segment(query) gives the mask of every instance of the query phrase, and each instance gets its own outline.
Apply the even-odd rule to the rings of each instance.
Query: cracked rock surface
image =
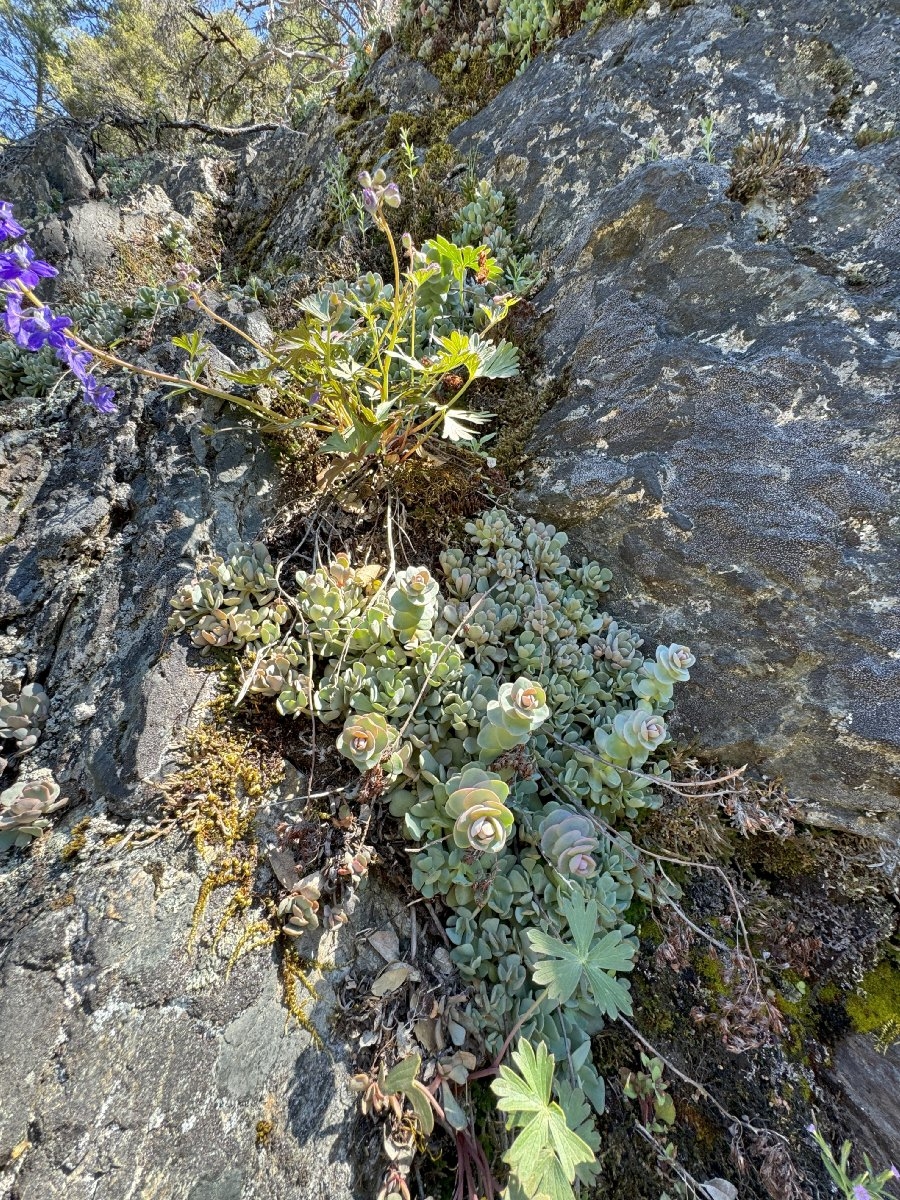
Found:
[[[900,409],[900,329],[896,311],[900,256],[900,137],[864,145],[866,132],[898,127],[900,27],[896,13],[848,0],[741,7],[701,0],[669,11],[654,3],[632,19],[575,35],[532,65],[451,138],[517,200],[519,220],[547,261],[548,281],[533,303],[544,313],[541,342],[548,374],[566,379],[565,397],[544,415],[529,446],[535,461],[523,489],[528,508],[567,529],[576,546],[614,569],[610,609],[654,640],[690,643],[699,661],[677,706],[675,733],[782,778],[810,821],[896,841],[900,835],[900,601],[897,594]],[[729,162],[740,139],[768,128],[806,130],[809,145],[787,180],[740,203],[729,198]],[[700,120],[713,116],[712,163],[702,152]]]

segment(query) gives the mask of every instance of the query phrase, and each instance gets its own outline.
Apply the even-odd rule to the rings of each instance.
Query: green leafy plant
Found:
[[[561,901],[560,909],[568,924],[569,937],[565,940],[540,930],[530,929],[527,934],[532,950],[542,958],[533,969],[533,978],[538,985],[546,988],[549,999],[564,1003],[580,993],[612,1019],[622,1013],[631,1014],[631,1000],[628,990],[615,976],[615,972],[626,972],[632,970],[635,950],[633,944],[625,942],[621,929],[614,929],[597,938],[598,906],[596,901],[586,902],[577,891],[570,899]]]
[[[519,1073],[505,1066],[500,1066],[499,1077],[491,1085],[499,1110],[507,1115],[507,1127],[519,1132],[504,1157],[515,1181],[510,1189],[510,1198],[516,1186],[528,1197],[548,1196],[550,1200],[574,1200],[573,1185],[579,1165],[592,1162],[594,1155],[591,1146],[570,1128],[563,1108],[551,1098],[555,1062],[544,1043],[540,1043],[535,1051],[526,1040],[521,1040],[511,1057]]]
[[[416,1053],[407,1056],[388,1071],[382,1062],[375,1076],[360,1074],[353,1077],[351,1084],[354,1090],[362,1092],[361,1105],[363,1112],[375,1112],[392,1111],[398,1118],[402,1116],[404,1099],[409,1103],[424,1133],[431,1133],[434,1127],[434,1112],[428,1091],[417,1079],[421,1066],[421,1057]]]
[[[401,158],[403,170],[413,190],[420,170],[415,146],[410,139],[408,129],[403,126],[400,130],[400,142]]]
[[[635,1071],[622,1070],[623,1095],[630,1100],[637,1101],[640,1106],[642,1123],[653,1133],[663,1133],[675,1123],[676,1113],[674,1102],[668,1091],[668,1087],[664,1077],[664,1063],[658,1058],[649,1056],[642,1051],[640,1055],[643,1070]]]
[[[700,150],[705,160],[711,164],[714,160],[714,153],[715,121],[712,115],[701,118],[700,123]]]
[[[404,272],[385,212],[400,202],[399,189],[379,170],[372,176],[363,173],[363,210],[387,239],[393,266],[393,285],[372,274],[354,284],[340,283],[301,302],[302,322],[282,335],[276,346],[265,354],[268,364],[229,376],[232,381],[252,388],[266,387],[285,397],[285,406],[300,409],[292,424],[313,429],[322,436],[322,450],[355,464],[372,455],[395,459],[409,456],[432,435],[459,441],[469,437],[490,415],[463,409],[461,401],[475,380],[508,378],[518,373],[518,350],[506,341],[492,342],[487,335],[507,316],[514,298],[485,292],[485,284],[500,276],[500,269],[484,247],[458,246],[439,236],[417,250],[407,237],[403,241],[410,266]]]
[[[852,1144],[848,1139],[843,1142],[839,1155],[835,1157],[828,1143],[815,1125],[809,1124],[808,1130],[818,1146],[823,1164],[835,1185],[846,1200],[897,1200],[900,1189],[887,1186],[900,1183],[900,1171],[893,1165],[878,1173],[867,1156],[863,1156],[865,1168],[861,1173],[851,1177],[849,1169]]]
[[[682,646],[661,647],[651,659],[641,653],[641,640],[601,609],[610,574],[601,564],[569,558],[566,536],[553,527],[492,508],[466,524],[469,545],[441,552],[439,573],[421,567],[354,566],[346,553],[295,575],[293,586],[280,576],[263,546],[234,546],[173,599],[172,630],[187,632],[202,650],[232,657],[242,700],[250,691],[271,697],[281,713],[313,714],[320,728],[333,728],[338,750],[360,771],[360,788],[375,788],[409,841],[412,884],[426,899],[444,902],[450,957],[470,991],[454,1016],[456,1044],[482,1059],[504,1055],[514,1032],[559,1063],[547,1100],[565,1113],[584,1146],[596,1145],[592,1113],[603,1113],[606,1088],[591,1058],[591,1036],[632,1007],[627,983],[637,945],[624,914],[636,896],[649,900],[671,894],[671,886],[613,824],[660,802],[653,784],[669,774],[660,750],[669,735],[662,715],[671,707],[674,685],[686,677],[694,657]],[[290,939],[333,920],[328,878],[285,876],[280,918]],[[441,1119],[460,1135],[461,1159],[489,1186],[489,1176],[459,1118],[467,1100],[453,1077],[441,1082]],[[547,1179],[571,1186],[565,1172],[545,1163]],[[535,1196],[517,1176],[510,1183],[510,1196]],[[589,1178],[590,1162],[578,1163],[578,1178]]]

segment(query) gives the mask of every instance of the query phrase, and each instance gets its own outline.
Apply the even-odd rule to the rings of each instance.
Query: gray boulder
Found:
[[[632,20],[576,35],[536,62],[452,137],[517,198],[519,218],[548,262],[548,282],[536,299],[547,371],[567,382],[565,398],[543,416],[530,446],[535,461],[523,486],[524,505],[568,529],[576,546],[615,570],[610,608],[658,642],[677,638],[698,654],[692,684],[680,692],[674,732],[724,756],[782,776],[809,821],[894,839],[900,835],[900,603],[897,599],[898,523],[896,459],[900,338],[896,309],[900,247],[900,140],[858,147],[855,134],[897,122],[897,82],[889,64],[898,26],[853,0],[822,7],[798,1],[747,11],[711,1],[661,12],[655,3]],[[766,126],[807,128],[810,145],[786,183],[775,180],[747,206],[729,198],[729,163],[739,139]],[[700,120],[713,115],[712,163],[702,151]]]

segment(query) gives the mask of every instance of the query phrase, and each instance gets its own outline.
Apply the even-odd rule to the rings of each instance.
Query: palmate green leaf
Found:
[[[473,376],[477,377],[481,361],[478,349],[479,341],[473,341],[478,335],[467,335],[458,330],[453,330],[448,335],[437,339],[444,352],[436,358],[435,368],[442,374],[463,367]]]
[[[458,246],[442,236],[438,235],[425,244],[425,248],[432,246],[438,255],[449,267],[462,288],[464,281],[466,269],[479,270],[479,253],[487,247]]]
[[[320,292],[305,297],[298,304],[299,309],[319,321],[326,322],[330,319],[330,295],[326,292]]]
[[[444,422],[442,427],[441,436],[455,442],[467,440],[476,436],[477,427],[486,423],[493,419],[494,414],[490,413],[462,410],[446,410],[444,414]]]
[[[550,1099],[555,1061],[544,1043],[539,1043],[536,1051],[526,1041],[521,1041],[512,1057],[521,1074],[507,1067],[500,1067],[500,1077],[490,1085],[498,1100],[498,1108],[508,1114],[508,1124],[521,1130],[504,1157],[521,1188],[529,1198],[546,1194],[550,1200],[573,1200],[572,1184],[579,1166],[593,1161],[594,1156],[590,1146],[569,1127],[563,1109]]]
[[[522,1075],[518,1075],[510,1068],[503,1065],[500,1069],[500,1078],[491,1084],[491,1089],[498,1098],[498,1108],[513,1115],[511,1119],[515,1124],[515,1114],[538,1112],[547,1107],[550,1101],[554,1062],[544,1043],[539,1043],[537,1053],[527,1041],[520,1041],[511,1057]]]
[[[519,349],[507,341],[503,340],[496,344],[481,341],[479,349],[480,365],[478,372],[479,377],[492,379],[507,378],[515,376],[519,373]]]
[[[634,947],[625,941],[621,930],[612,930],[595,942],[599,908],[595,901],[585,902],[583,895],[577,892],[560,906],[568,922],[573,941],[568,942],[540,930],[527,930],[527,936],[534,952],[546,957],[533,968],[533,980],[540,986],[546,987],[550,999],[566,1002],[581,986],[585,986],[593,1002],[612,1020],[621,1013],[630,1015],[632,1011],[631,997],[625,985],[609,973],[630,971],[633,967]]]

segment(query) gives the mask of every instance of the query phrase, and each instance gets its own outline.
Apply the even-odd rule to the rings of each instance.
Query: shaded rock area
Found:
[[[886,1162],[895,1161],[900,1151],[900,1048],[899,1042],[880,1054],[870,1039],[862,1035],[853,1035],[843,1041],[836,1051],[833,1072],[835,1081],[847,1099],[849,1111],[848,1125],[861,1132],[873,1155],[879,1155]]]
[[[781,777],[810,821],[896,840],[900,834],[900,602],[897,597],[900,330],[896,310],[900,245],[900,138],[858,148],[858,132],[894,128],[898,123],[897,19],[850,0],[822,6],[796,1],[751,9],[707,1],[663,12],[654,4],[632,19],[573,36],[525,72],[451,138],[517,200],[519,220],[547,260],[548,282],[533,302],[545,313],[541,343],[548,373],[566,378],[565,398],[543,417],[534,437],[524,503],[568,530],[577,546],[614,569],[610,607],[655,639],[690,643],[699,662],[677,712],[677,734]],[[788,181],[762,190],[745,205],[729,199],[729,163],[738,140],[768,127],[806,129],[810,145]],[[702,153],[700,120],[714,117],[713,163]]]
[[[275,507],[273,460],[257,438],[214,405],[187,405],[137,381],[118,378],[118,415],[99,417],[64,385],[51,400],[9,404],[0,419],[0,667],[3,679],[38,680],[51,696],[49,719],[37,748],[22,762],[22,776],[50,766],[69,803],[34,854],[6,854],[0,866],[0,1193],[13,1200],[112,1200],[148,1196],[196,1200],[338,1198],[354,1196],[347,1072],[331,1051],[320,1051],[284,1008],[279,971],[270,951],[240,961],[225,986],[225,960],[207,946],[188,953],[191,917],[206,867],[178,835],[140,849],[130,845],[126,830],[154,820],[161,799],[155,785],[173,767],[173,749],[210,695],[208,671],[188,663],[183,644],[167,644],[163,631],[173,591],[193,574],[195,560],[239,539],[254,539]],[[68,246],[81,222],[102,240],[103,226],[92,223],[100,204],[115,224],[126,218],[108,201],[76,198],[43,226],[45,246],[59,223]],[[313,1019],[330,1041],[331,981],[320,979]],[[161,340],[150,352],[129,351],[144,364],[166,370],[175,364]],[[233,368],[239,347],[219,338],[217,366]],[[72,282],[73,259],[64,255],[62,284]]]

